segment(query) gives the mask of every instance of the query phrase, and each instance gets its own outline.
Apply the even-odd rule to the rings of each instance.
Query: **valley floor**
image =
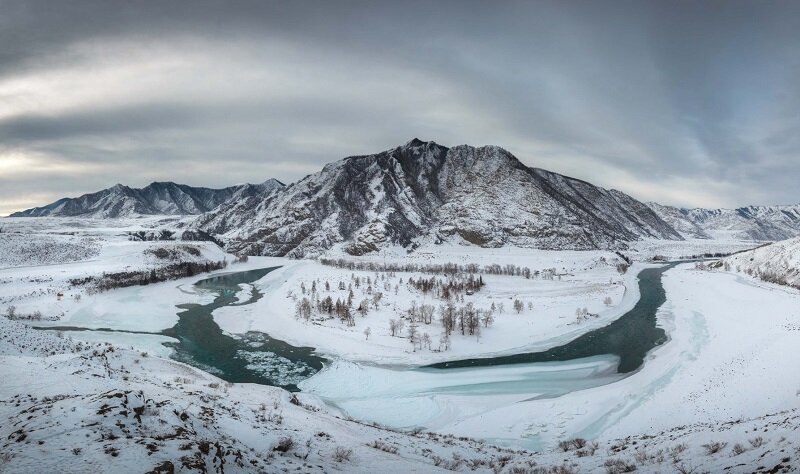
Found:
[[[609,252],[546,252],[517,249],[425,248],[411,255],[390,252],[363,260],[382,264],[396,262],[518,265],[536,270],[554,269],[553,279],[484,274],[487,285],[464,299],[480,309],[495,305],[494,322],[475,335],[453,334],[449,350],[438,351],[439,323],[420,324],[434,342],[427,348],[413,348],[406,337],[391,336],[388,321],[401,318],[412,304],[444,304],[431,294],[423,295],[406,282],[423,272],[348,271],[312,261],[254,258],[219,272],[282,266],[253,284],[241,286],[240,301],[257,291],[265,296],[249,305],[219,308],[213,318],[229,335],[259,330],[293,344],[313,346],[332,361],[325,369],[303,383],[297,398],[278,388],[249,384],[230,384],[200,370],[168,359],[167,336],[118,332],[38,331],[0,316],[0,472],[115,470],[134,473],[172,466],[179,471],[275,472],[280,470],[363,472],[432,472],[447,470],[498,472],[624,472],[632,466],[643,472],[789,472],[800,467],[800,367],[795,363],[800,345],[800,291],[763,283],[738,274],[695,270],[693,264],[681,264],[663,274],[667,300],[658,313],[658,321],[670,340],[650,352],[643,368],[625,377],[615,374],[616,357],[604,356],[567,362],[449,370],[443,375],[412,369],[417,365],[443,360],[540,350],[558,345],[617,319],[638,300],[637,272],[653,264],[637,263],[624,274],[617,272],[618,256]],[[0,312],[13,303],[19,312],[57,315],[59,320],[34,323],[154,333],[176,324],[176,304],[209,302],[214,296],[192,286],[207,275],[89,295],[68,280],[90,274],[156,266],[143,251],[159,243],[130,242],[121,229],[91,229],[71,238],[33,232],[28,240],[69,243],[53,262],[8,260],[0,272]],[[385,294],[364,316],[355,315],[355,327],[319,314],[307,321],[295,317],[295,305],[314,281],[322,296],[344,299],[355,276]],[[688,243],[684,249],[649,242],[640,246],[640,253],[691,255],[704,243]],[[231,258],[209,244],[198,244],[204,259]],[[85,256],[70,245],[78,238],[89,242]],[[372,296],[361,285],[353,289],[356,301]],[[524,303],[519,314],[512,306],[515,298]]]

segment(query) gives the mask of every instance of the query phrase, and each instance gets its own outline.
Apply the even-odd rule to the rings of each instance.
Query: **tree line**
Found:
[[[429,264],[403,263],[384,263],[365,261],[354,261],[342,259],[334,259],[322,258],[318,261],[324,265],[343,269],[363,271],[382,272],[409,272],[452,275],[477,274],[485,274],[523,277],[528,279],[535,278],[552,279],[556,274],[556,268],[549,268],[541,270],[532,270],[528,267],[519,266],[511,264],[502,265],[498,264],[479,265],[474,263],[464,264],[453,263]]]
[[[71,286],[89,286],[88,292],[102,292],[118,288],[155,283],[187,277],[222,269],[227,267],[228,261],[190,262],[175,263],[158,268],[142,271],[104,272],[100,277],[94,276],[70,279]]]

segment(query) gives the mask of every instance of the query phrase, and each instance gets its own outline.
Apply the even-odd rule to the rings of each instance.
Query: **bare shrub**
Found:
[[[587,441],[585,439],[581,438],[575,438],[569,441],[573,447],[573,448],[577,449],[581,449],[585,447],[587,445]]]
[[[738,443],[736,443],[733,447],[731,451],[731,456],[737,456],[744,453],[746,449],[742,444]]]
[[[727,443],[723,442],[710,442],[712,443],[703,444],[702,446],[706,451],[706,455],[711,455],[715,454],[719,452],[727,446]]]
[[[452,459],[448,459],[437,456],[433,456],[432,458],[434,466],[443,468],[447,470],[454,471],[458,470],[461,466],[464,460],[454,454]]]
[[[758,436],[754,438],[749,440],[750,445],[754,448],[757,448],[762,446],[765,442],[763,438],[764,437]]]
[[[636,471],[637,468],[635,464],[626,461],[618,458],[608,459],[604,462],[604,466],[608,474],[617,474],[631,472]]]
[[[273,451],[281,452],[282,453],[286,453],[292,450],[295,446],[295,442],[292,438],[288,437],[282,437],[278,442],[273,449]]]
[[[693,474],[696,472],[696,468],[692,466],[684,464],[685,463],[680,463],[675,462],[673,465],[674,469],[680,474]]]
[[[650,456],[644,448],[640,448],[642,449],[637,449],[634,453],[634,460],[640,465],[646,464],[650,460]]]
[[[367,446],[392,454],[397,454],[398,452],[397,447],[390,445],[386,443],[381,440],[376,440],[371,443],[367,444]]]
[[[576,450],[575,453],[578,457],[594,456],[596,452],[599,448],[599,443],[595,442],[591,442],[593,443],[588,444],[585,448]]]
[[[339,463],[347,461],[350,461],[352,454],[352,449],[346,448],[339,446],[337,446],[334,451],[333,456],[334,461]]]

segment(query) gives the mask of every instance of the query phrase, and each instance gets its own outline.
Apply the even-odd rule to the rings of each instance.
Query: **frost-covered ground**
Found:
[[[178,262],[205,263],[235,259],[215,245],[207,242],[149,241],[130,241],[129,232],[169,228],[177,218],[149,217],[138,219],[7,218],[0,221],[3,230],[0,234],[0,313],[6,313],[11,306],[22,317],[38,312],[42,318],[32,324],[117,329],[150,332],[156,332],[171,326],[178,320],[174,307],[187,293],[195,299],[186,302],[209,302],[213,297],[195,292],[191,285],[197,278],[182,279],[156,286],[133,286],[109,292],[93,293],[91,285],[83,283],[87,278],[100,277],[105,273],[128,272],[150,272]],[[145,350],[155,350],[162,355],[170,352],[160,343],[170,339],[162,336],[134,335],[111,333],[72,332],[72,337],[89,341],[127,342]],[[166,258],[158,257],[158,249],[168,250]],[[247,264],[236,267],[246,269]]]
[[[506,248],[492,249],[437,247],[435,254],[421,251],[408,256],[386,255],[371,260],[385,265],[397,262],[423,265],[438,262],[515,265],[537,270],[555,268],[556,275],[551,279],[482,274],[486,286],[455,305],[460,306],[471,302],[475,308],[489,310],[494,303],[494,322],[487,327],[482,324],[478,335],[463,335],[457,330],[450,337],[450,349],[444,350],[443,330],[439,320],[439,308],[447,302],[431,294],[424,294],[408,284],[408,280],[434,276],[421,272],[381,272],[340,269],[310,260],[264,260],[269,264],[275,262],[284,266],[257,282],[256,286],[265,296],[256,303],[243,307],[223,307],[213,313],[215,320],[225,332],[236,334],[251,331],[261,331],[296,345],[317,347],[318,352],[352,361],[392,364],[421,364],[450,359],[546,349],[572,339],[585,332],[605,325],[631,308],[638,299],[637,272],[645,266],[637,264],[623,276],[615,268],[621,260],[614,253],[598,251],[569,251],[561,252]],[[310,295],[312,284],[317,287],[316,299],[347,300],[351,288],[354,294],[354,308],[364,299],[371,299],[377,291],[383,294],[376,308],[371,305],[365,316],[356,313],[352,327],[336,318],[317,314],[309,321],[296,317],[296,302]],[[403,330],[392,336],[389,321],[404,318],[412,305],[434,305],[436,312],[431,324],[418,324],[419,334],[429,334],[431,345],[415,349],[407,337],[410,321],[405,321]],[[514,311],[513,304],[516,298],[525,306],[521,312]],[[575,312],[586,307],[589,316],[578,319]],[[355,287],[354,277],[364,282]],[[364,334],[365,328],[370,328],[369,338]],[[251,258],[250,264],[261,259]],[[366,279],[372,282],[370,291]]]
[[[283,266],[252,285],[243,285],[237,297],[246,302],[256,289],[265,296],[253,304],[220,308],[212,315],[224,330],[235,335],[257,329],[288,342],[317,347],[334,360],[329,367],[302,384],[301,405],[293,404],[289,393],[273,387],[225,383],[206,372],[166,359],[165,336],[111,332],[65,331],[61,338],[0,317],[0,459],[2,472],[115,470],[138,473],[171,463],[180,470],[218,470],[222,461],[227,472],[321,471],[366,472],[435,472],[442,469],[505,472],[621,472],[634,467],[643,472],[787,472],[798,467],[800,433],[800,367],[794,362],[800,342],[800,292],[733,273],[698,271],[690,264],[680,265],[663,276],[668,300],[657,317],[671,339],[651,353],[641,370],[623,379],[614,373],[615,358],[604,356],[572,362],[432,372],[408,370],[410,366],[445,359],[543,349],[571,339],[622,315],[639,297],[634,275],[648,264],[636,263],[624,276],[617,272],[615,254],[606,252],[557,252],[432,246],[408,255],[402,250],[361,258],[375,262],[513,264],[537,270],[556,268],[554,279],[485,274],[486,286],[465,300],[482,309],[504,301],[505,311],[478,337],[453,335],[450,351],[413,350],[407,338],[388,335],[388,319],[396,319],[413,300],[434,302],[407,285],[397,285],[401,272],[391,276],[391,290],[352,328],[334,318],[313,323],[295,319],[294,308],[300,285],[331,283],[330,295],[347,296],[337,283],[367,276],[374,282],[375,273],[344,270],[313,261],[255,258],[224,271]],[[48,256],[41,262],[17,262],[0,269],[0,312],[13,303],[19,312],[58,316],[60,320],[35,323],[154,332],[173,326],[177,319],[175,304],[211,302],[212,295],[195,289],[192,284],[207,275],[92,294],[65,286],[71,278],[159,265],[146,248],[183,243],[130,242],[125,234],[139,224],[77,223],[68,228],[85,230],[63,237],[68,244],[97,246],[97,252],[67,264]],[[712,248],[691,242],[683,246],[643,244],[650,252],[678,256],[729,251],[747,243]],[[30,242],[60,238],[60,225],[27,218]],[[347,416],[401,428],[424,427],[420,434],[403,433],[347,420]],[[212,245],[198,243],[203,259],[233,258]],[[577,323],[576,308],[596,314]],[[520,315],[511,308],[514,298],[526,303]],[[589,442],[577,441],[560,449],[558,443],[578,437]],[[284,438],[293,440],[285,452],[278,448]],[[533,451],[503,450],[494,443]],[[434,337],[440,329],[434,321],[428,328]]]
[[[0,460],[3,473],[56,472],[131,472],[228,472],[278,472],[286,470],[305,472],[444,472],[443,462],[473,463],[480,473],[513,466],[530,467],[536,463],[532,453],[520,453],[454,437],[424,434],[408,435],[334,418],[309,405],[293,402],[290,394],[278,388],[247,384],[229,384],[186,365],[103,344],[86,344],[29,329],[21,324],[0,317]]]
[[[424,425],[440,431],[535,449],[551,449],[561,440],[579,437],[614,444],[613,439],[632,436],[619,456],[636,465],[635,455],[657,457],[658,450],[669,450],[682,438],[688,445],[685,466],[701,467],[716,473],[729,466],[739,466],[743,471],[779,464],[781,459],[791,458],[796,469],[800,448],[800,366],[792,362],[800,346],[800,292],[731,275],[694,270],[692,264],[684,264],[664,274],[668,301],[658,314],[659,324],[667,330],[670,341],[654,350],[641,370],[625,379],[552,398],[547,394],[549,369],[561,371],[555,384],[564,384],[565,374],[574,374],[571,384],[602,373],[611,362],[602,358],[570,363],[526,365],[432,374],[338,364],[303,383],[302,388],[329,398],[342,411],[364,419],[395,426]],[[480,394],[499,382],[504,382],[507,393]],[[708,455],[703,444],[724,443],[720,453]],[[642,446],[642,439],[661,439],[657,449]],[[528,391],[514,389],[532,376],[539,383],[527,385]],[[548,397],[533,400],[540,392]]]
[[[796,320],[797,294],[777,289],[776,310],[758,321],[749,314],[764,289],[723,274],[678,268],[667,274],[667,291],[678,300],[660,315],[673,339],[655,352],[642,371],[620,382],[548,400],[515,402],[453,427],[481,437],[494,427],[523,428],[554,434],[564,442],[576,435],[586,436],[560,447],[544,446],[537,452],[508,450],[446,434],[404,434],[335,417],[311,395],[300,394],[299,404],[292,403],[290,394],[276,388],[245,384],[226,384],[215,377],[179,363],[104,344],[73,342],[0,317],[0,455],[4,472],[73,472],[100,471],[137,472],[174,467],[179,471],[274,472],[286,469],[307,472],[443,472],[447,470],[486,472],[622,472],[636,468],[639,472],[788,472],[797,468],[798,449],[797,368],[776,363],[795,350],[800,331],[785,324]],[[701,303],[702,322],[686,323],[698,317],[684,298],[702,299],[703,286],[719,292],[721,297],[741,296],[727,304]],[[391,410],[402,412],[411,409],[398,402]],[[479,405],[482,397],[473,395],[469,404]],[[742,330],[755,337],[742,343]]]

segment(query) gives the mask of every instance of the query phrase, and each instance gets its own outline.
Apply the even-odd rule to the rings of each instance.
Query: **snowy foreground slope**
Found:
[[[517,465],[525,469],[535,465],[535,456],[447,436],[426,434],[406,435],[326,415],[277,388],[244,384],[235,385],[179,363],[104,344],[91,345],[37,332],[3,318],[0,322],[0,373],[4,381],[0,389],[0,459],[2,472],[148,472],[278,472],[291,469],[303,472],[328,472],[334,469],[349,472],[445,472],[435,465],[458,459],[468,460],[484,472]]]

